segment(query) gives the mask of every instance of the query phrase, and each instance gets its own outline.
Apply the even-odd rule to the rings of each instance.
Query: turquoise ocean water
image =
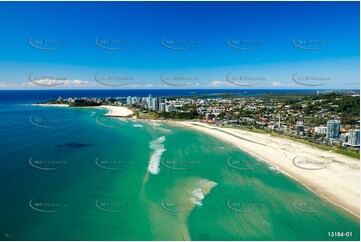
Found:
[[[360,240],[360,220],[316,196],[304,187],[281,173],[229,144],[186,128],[157,123],[116,120],[103,117],[105,110],[29,106],[17,103],[0,104],[0,130],[1,134],[0,173],[1,184],[0,214],[0,236],[2,240]],[[328,232],[344,232],[343,237],[330,237]]]

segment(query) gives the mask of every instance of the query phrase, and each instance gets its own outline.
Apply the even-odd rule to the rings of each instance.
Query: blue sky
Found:
[[[240,88],[244,89],[251,88],[359,88],[360,74],[359,65],[360,49],[359,2],[353,2],[31,2],[0,2],[0,89],[102,88]]]

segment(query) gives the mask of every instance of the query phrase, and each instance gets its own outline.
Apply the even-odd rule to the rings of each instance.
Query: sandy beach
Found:
[[[220,128],[197,122],[178,122],[188,127],[206,133],[229,143],[266,162],[271,166],[276,168],[281,172],[291,177],[301,183],[313,192],[338,206],[359,217],[360,213],[360,176],[359,172],[360,164],[359,160],[335,153],[318,149],[311,146],[284,138],[274,137],[267,134],[261,134],[230,128]]]
[[[108,113],[104,115],[106,116],[117,117],[125,117],[129,116],[133,114],[133,111],[125,107],[119,106],[101,105],[103,106],[98,106],[80,107],[73,107],[76,108],[89,108],[104,109],[108,110]],[[65,104],[33,104],[33,106],[55,107],[69,107],[69,105]]]
[[[115,106],[103,105],[98,108],[107,109],[108,111],[108,113],[104,115],[106,116],[119,117],[125,117],[129,116],[133,114],[133,111],[125,107],[117,106]]]

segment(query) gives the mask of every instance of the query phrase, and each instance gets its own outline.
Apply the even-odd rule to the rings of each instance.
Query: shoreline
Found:
[[[103,106],[98,106],[99,109],[104,109],[108,110],[108,113],[105,114],[105,116],[116,117],[128,117],[133,114],[133,112],[132,110],[122,106],[118,106],[102,105]]]
[[[214,127],[200,122],[184,121],[180,121],[179,123],[186,127],[205,133],[228,143],[261,160],[274,167],[287,176],[293,179],[321,198],[326,200],[360,219],[360,182],[359,184],[360,176],[359,172],[360,164],[359,159],[354,159],[343,155],[314,148],[308,145],[285,138],[273,137],[266,134],[258,134],[237,129]],[[329,165],[315,167],[300,167],[297,163],[297,157],[309,157],[320,162],[316,164],[327,164]]]

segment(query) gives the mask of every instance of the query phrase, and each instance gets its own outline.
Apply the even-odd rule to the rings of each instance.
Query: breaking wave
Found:
[[[271,171],[275,172],[276,173],[280,173],[276,167],[270,166],[267,168]]]
[[[153,122],[150,122],[147,124],[158,127],[162,125],[162,124],[152,121]]]
[[[158,130],[162,132],[164,132],[168,133],[172,132],[172,130],[160,127],[156,128],[158,127],[153,127],[153,129]]]
[[[202,201],[205,197],[211,190],[214,187],[218,185],[216,182],[210,181],[206,179],[202,179],[199,183],[199,187],[192,191],[190,201],[194,204],[198,206],[202,206],[203,205]]]
[[[159,174],[160,170],[160,160],[162,155],[166,150],[164,144],[163,144],[165,140],[165,136],[162,136],[157,139],[150,142],[149,144],[149,148],[155,152],[151,155],[149,162],[148,169],[148,171],[151,173],[155,175]]]

